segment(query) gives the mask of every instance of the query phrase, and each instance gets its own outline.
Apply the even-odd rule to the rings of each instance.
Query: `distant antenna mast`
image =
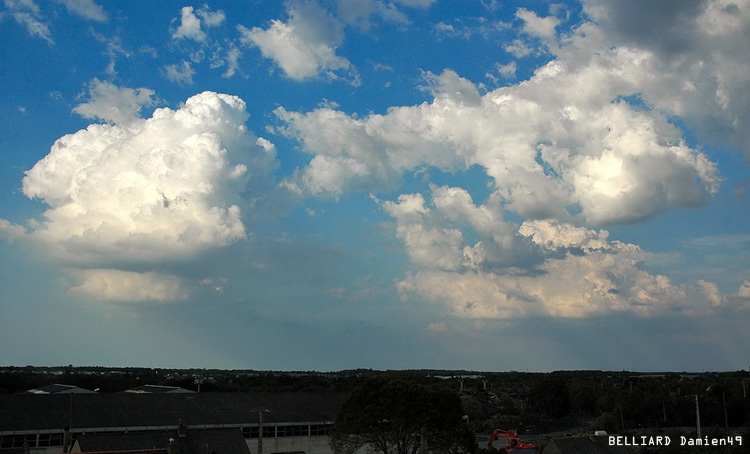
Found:
[[[699,408],[699,403],[698,396],[696,393],[695,397],[696,409],[696,418],[697,432],[697,436],[700,440],[701,436],[700,413]]]

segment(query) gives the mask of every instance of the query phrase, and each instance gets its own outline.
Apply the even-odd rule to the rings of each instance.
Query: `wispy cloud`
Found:
[[[165,65],[163,69],[164,75],[170,81],[183,85],[192,85],[195,72],[192,68],[190,62],[183,60],[181,65],[173,64]]]
[[[82,17],[82,18],[99,22],[107,22],[108,17],[102,6],[98,4],[93,0],[58,0],[64,4],[68,11],[72,14]]]
[[[225,13],[222,11],[211,11],[206,7],[196,10],[191,6],[186,6],[181,9],[181,16],[179,20],[179,24],[172,32],[172,38],[176,40],[189,39],[201,42],[206,41],[207,37],[204,28],[220,26],[225,19]]]
[[[4,0],[4,4],[8,9],[8,13],[14,18],[17,23],[25,28],[30,35],[40,38],[46,41],[50,44],[54,44],[48,24],[42,21],[42,16],[39,6],[32,0]]]

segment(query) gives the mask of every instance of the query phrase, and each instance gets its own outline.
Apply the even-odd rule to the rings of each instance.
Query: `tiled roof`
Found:
[[[252,424],[258,421],[258,410],[267,409],[263,417],[266,423],[296,423],[333,421],[347,396],[346,393],[325,392],[319,393],[295,392],[291,393],[251,393],[139,394],[124,393],[49,395],[12,394],[0,396],[0,432],[27,430],[62,429],[69,424],[72,413],[72,429],[86,428],[162,426],[175,427],[181,418],[190,425]]]

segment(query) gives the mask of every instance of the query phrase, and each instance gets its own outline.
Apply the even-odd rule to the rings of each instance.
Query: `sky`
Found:
[[[462,369],[484,371],[623,370],[646,371],[730,371],[750,368],[750,48],[750,0],[579,1],[495,0],[330,0],[166,2],[103,0],[2,0],[0,20],[0,365],[84,365],[275,370],[410,369]]]

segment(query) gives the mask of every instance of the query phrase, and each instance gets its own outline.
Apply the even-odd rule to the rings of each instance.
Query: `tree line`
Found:
[[[562,371],[546,373],[421,370],[384,371],[361,369],[332,372],[130,368],[76,367],[69,365],[57,367],[0,367],[0,393],[14,393],[54,383],[72,385],[101,392],[119,392],[146,384],[179,387],[201,392],[304,391],[352,391],[371,377],[384,376],[410,380],[418,384],[452,391],[462,396],[463,411],[480,430],[491,430],[492,426],[533,427],[551,421],[577,417],[595,419],[597,426],[603,430],[618,431],[646,427],[672,427],[695,426],[697,400],[701,423],[706,426],[735,427],[750,425],[750,373],[743,371],[731,372],[643,374],[629,371]]]

